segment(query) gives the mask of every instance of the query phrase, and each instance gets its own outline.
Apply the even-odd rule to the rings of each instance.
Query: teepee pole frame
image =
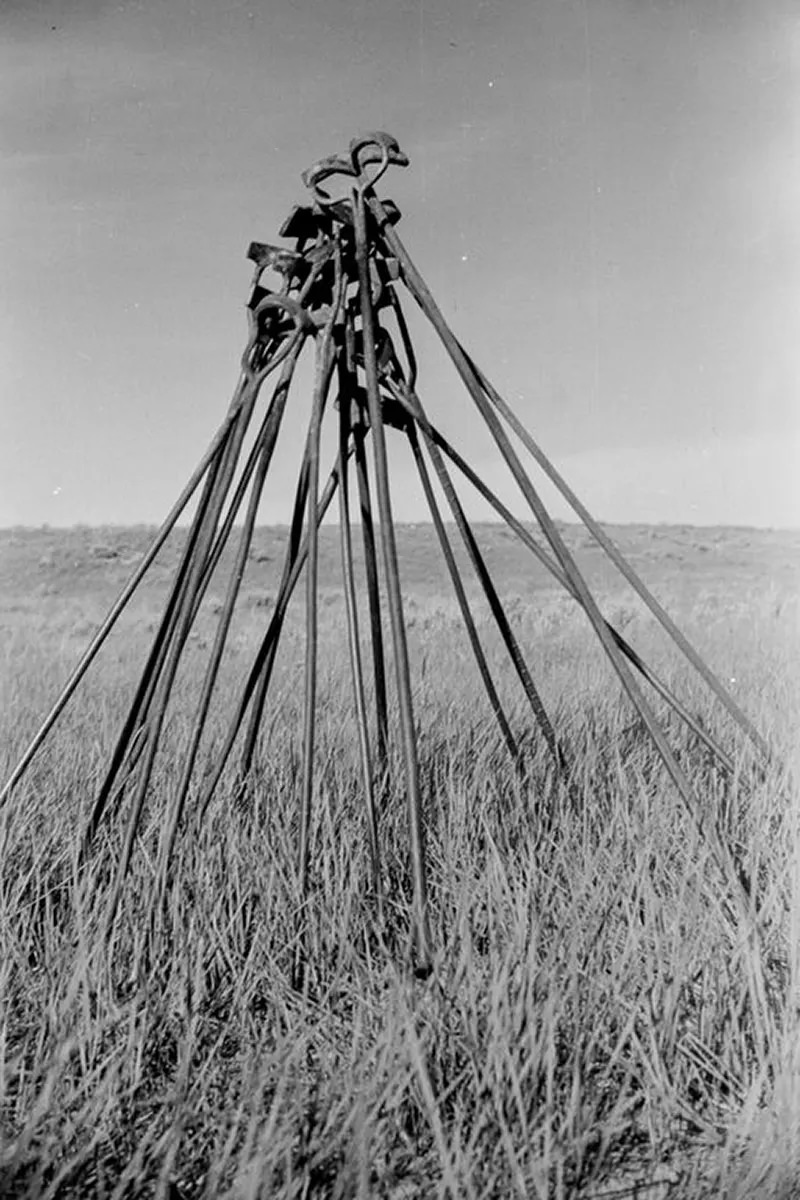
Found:
[[[161,620],[83,831],[82,858],[89,854],[101,823],[127,808],[123,842],[105,915],[105,932],[111,938],[148,802],[156,801],[154,780],[184,650],[225,549],[235,543],[233,562],[173,793],[167,793],[156,853],[150,915],[157,918],[166,899],[180,830],[204,821],[235,747],[241,741],[235,788],[258,787],[253,767],[264,738],[264,716],[287,610],[305,570],[305,663],[302,750],[298,799],[296,981],[304,979],[307,917],[314,887],[313,833],[317,784],[319,528],[338,490],[339,541],[349,666],[364,811],[370,890],[381,923],[384,893],[380,842],[382,806],[392,800],[391,773],[400,761],[407,808],[414,965],[421,974],[429,972],[435,955],[429,920],[425,820],[412,689],[412,660],[406,631],[387,448],[388,431],[396,429],[406,438],[480,678],[504,745],[525,779],[521,742],[495,683],[435,490],[438,485],[551,762],[548,770],[570,790],[569,764],[459,496],[450,470],[469,483],[583,610],[624,691],[746,916],[749,900],[716,816],[703,804],[635,677],[639,676],[730,777],[736,777],[731,756],[603,615],[520,457],[510,433],[550,480],[761,757],[769,760],[770,747],[570,488],[449,327],[395,228],[400,215],[392,200],[381,200],[374,189],[389,167],[409,164],[389,134],[373,133],[353,140],[348,155],[325,158],[303,174],[311,202],[295,208],[280,232],[295,249],[253,242],[248,252],[254,269],[240,379],[224,420],[145,554],[2,790],[0,805],[6,805],[195,493],[202,487]],[[314,386],[283,570],[273,608],[213,762],[204,757],[224,655],[234,623],[261,502],[291,399],[296,367],[308,341],[315,343]],[[546,549],[430,421],[419,394],[417,361],[401,297],[406,291],[435,331],[545,540]],[[326,415],[337,407],[337,455],[324,487],[320,487],[320,456]],[[400,753],[393,756],[384,601],[388,617]],[[244,450],[264,383],[280,367],[280,373],[246,456]],[[365,671],[360,630],[359,595],[364,588],[372,672]],[[360,517],[364,577],[356,571],[352,529],[356,506]],[[340,198],[329,194],[327,180],[339,178],[346,188]],[[281,279],[277,289],[264,283],[267,272]]]

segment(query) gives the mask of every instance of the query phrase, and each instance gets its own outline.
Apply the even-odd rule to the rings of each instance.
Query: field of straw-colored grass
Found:
[[[751,911],[745,918],[622,696],[583,619],[502,529],[482,526],[477,534],[569,758],[572,787],[559,784],[482,606],[475,610],[525,754],[526,782],[512,769],[477,678],[430,530],[403,528],[399,535],[426,820],[435,972],[421,981],[408,970],[411,882],[400,770],[381,798],[380,833],[387,907],[379,924],[368,896],[365,828],[334,530],[323,530],[319,744],[304,988],[290,986],[299,899],[295,873],[302,703],[302,595],[292,603],[251,790],[235,800],[225,780],[200,828],[190,826],[178,844],[168,910],[155,932],[143,978],[131,970],[143,950],[159,822],[186,738],[224,581],[212,585],[176,687],[162,755],[112,938],[106,945],[99,932],[124,828],[125,806],[104,825],[85,870],[76,867],[81,830],[159,617],[176,552],[168,548],[0,818],[2,869],[0,904],[0,1195],[12,1197],[475,1197],[793,1197],[800,1194],[800,1117],[798,813],[790,775],[800,708],[797,584],[800,537],[741,530],[618,529],[613,536],[778,752],[767,774],[654,624],[577,530],[566,531],[606,614],[682,696],[737,761],[736,779],[729,783],[672,720],[668,734],[750,885]],[[38,530],[0,533],[0,776],[5,780],[148,539],[146,530]],[[287,531],[260,530],[252,553],[204,762],[211,762],[277,588]]]

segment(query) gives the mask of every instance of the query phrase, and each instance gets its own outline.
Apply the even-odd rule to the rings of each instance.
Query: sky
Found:
[[[399,232],[453,329],[594,514],[604,521],[800,527],[800,15],[795,0],[221,0],[2,0],[0,10],[0,526],[159,523],[222,420],[237,380],[251,271],[244,254],[251,239],[273,241],[292,206],[305,200],[300,171],[369,128],[390,130],[411,160],[379,185],[403,211]],[[524,513],[469,399],[430,333],[416,321],[422,367],[418,389],[431,415],[518,512]],[[308,389],[294,391],[260,516],[263,522],[287,520],[303,439]],[[406,457],[392,444],[393,495],[397,519],[422,520],[425,508]]]

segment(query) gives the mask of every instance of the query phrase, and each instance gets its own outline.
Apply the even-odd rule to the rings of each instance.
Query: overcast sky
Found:
[[[250,269],[243,256],[250,239],[273,241],[292,204],[304,201],[301,170],[371,127],[392,131],[412,161],[380,185],[403,209],[400,232],[453,328],[596,514],[606,520],[800,526],[800,335],[800,19],[794,0],[186,0],[1,0],[0,19],[1,198],[0,525],[160,521],[225,413],[237,377]],[[422,399],[491,481],[501,487],[499,466],[455,377],[423,338]],[[301,442],[305,399],[297,399],[271,480],[261,520],[285,520]],[[404,459],[394,456],[396,513],[412,521],[423,514]]]

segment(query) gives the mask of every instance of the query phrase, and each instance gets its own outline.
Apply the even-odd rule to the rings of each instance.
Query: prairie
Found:
[[[800,712],[800,532],[613,526],[611,536],[775,749],[767,770],[582,528],[561,527],[606,615],[719,739],[737,767],[727,779],[672,718],[664,726],[749,887],[750,909],[737,908],[734,881],[720,871],[623,696],[581,612],[502,526],[481,525],[476,535],[568,756],[571,786],[557,779],[468,569],[465,578],[497,681],[525,755],[524,779],[510,764],[481,687],[430,526],[398,528],[427,833],[435,971],[422,981],[409,970],[410,872],[402,777],[393,744],[394,778],[381,794],[380,830],[385,906],[379,921],[368,890],[365,821],[352,707],[336,527],[322,528],[320,569],[322,657],[311,891],[305,914],[309,961],[302,990],[290,986],[299,903],[295,869],[302,713],[303,586],[292,601],[250,791],[235,795],[226,776],[201,826],[190,815],[177,849],[168,909],[146,944],[158,827],[186,738],[230,563],[224,559],[205,600],[176,685],[162,754],[112,937],[101,938],[104,909],[124,831],[124,797],[81,870],[76,857],[82,829],[161,613],[183,535],[167,545],[2,815],[0,1193],[5,1196],[332,1197],[793,1197],[800,1191],[799,886],[795,742]],[[153,533],[146,529],[0,530],[0,779],[6,779]],[[277,590],[288,530],[263,528],[255,536],[201,768],[212,763]]]

